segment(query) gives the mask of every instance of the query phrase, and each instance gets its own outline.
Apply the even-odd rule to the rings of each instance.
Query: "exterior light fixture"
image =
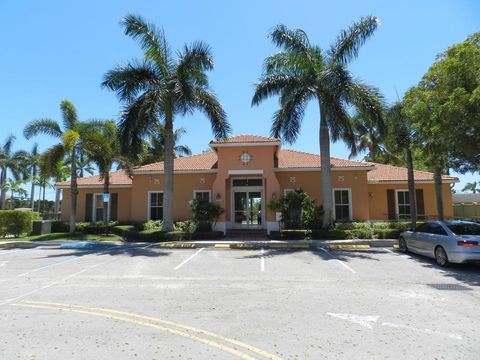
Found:
[[[217,193],[215,198],[217,202],[220,202],[222,197],[220,193]]]

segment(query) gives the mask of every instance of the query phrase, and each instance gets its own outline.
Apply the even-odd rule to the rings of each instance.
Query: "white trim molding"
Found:
[[[375,180],[370,180],[369,179],[368,184],[383,184],[387,185],[392,184],[408,184],[408,180],[381,180],[383,181]],[[419,180],[415,179],[414,181],[417,185],[417,183],[422,184],[434,184],[434,180]],[[457,183],[461,181],[458,179],[442,179],[442,183]]]
[[[402,218],[400,217],[399,206],[400,205],[398,202],[398,193],[402,192],[407,193],[407,195],[406,199],[408,200],[408,204],[409,208],[411,207],[410,200],[408,195],[409,191],[408,189],[395,189],[395,203],[396,219],[399,220],[406,220],[410,218],[410,211],[407,215],[407,218]],[[404,206],[407,204],[401,204]]]
[[[151,220],[151,196],[149,196],[153,193],[164,193],[164,191],[160,190],[151,190],[153,191],[148,191],[147,206],[147,221]],[[162,201],[162,209],[163,207],[163,199]]]
[[[181,174],[199,174],[218,173],[218,169],[204,169],[202,170],[174,170],[174,175]],[[147,170],[143,171],[139,170],[134,170],[133,173],[135,175],[159,174],[164,174],[164,170]]]
[[[96,220],[96,211],[97,209],[96,204],[96,200],[97,196],[101,196],[102,198],[102,210],[103,208],[103,203],[104,205],[103,197],[104,193],[94,193],[93,195],[92,214],[92,221],[93,223],[101,221],[103,221],[103,219],[98,220],[97,218]],[[110,221],[111,205],[111,192],[110,194],[110,201],[108,201],[107,218],[108,221]]]
[[[274,171],[277,172],[293,172],[297,171],[304,172],[319,172],[321,171],[321,167],[314,167],[310,168],[275,168]],[[330,171],[367,171],[375,169],[375,167],[373,166],[359,166],[357,167],[331,167]]]
[[[335,200],[335,191],[348,191],[349,211],[349,220],[351,221],[353,218],[352,210],[353,206],[352,201],[352,192],[351,188],[332,188],[332,193],[333,213],[333,217],[335,221],[336,219],[336,213],[335,209],[336,205]],[[346,205],[344,204],[339,204],[342,205]]]
[[[231,175],[263,175],[264,172],[263,169],[243,169],[237,170],[233,169],[235,170],[228,170],[228,174]]]
[[[97,189],[95,188],[102,189],[103,191],[104,184],[102,183],[103,184],[93,185],[78,185],[76,186],[80,189],[84,188],[91,189]],[[131,185],[110,185],[109,187],[110,189],[125,188],[130,188],[133,186]],[[70,185],[61,185],[59,186],[55,186],[55,189],[70,189]]]
[[[273,141],[269,142],[239,142],[235,143],[230,142],[220,143],[210,143],[209,146],[213,149],[219,147],[247,147],[272,146],[281,146],[281,142],[279,141]]]

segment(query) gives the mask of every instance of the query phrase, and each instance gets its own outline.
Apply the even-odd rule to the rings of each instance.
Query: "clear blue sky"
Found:
[[[410,87],[416,84],[434,60],[436,55],[451,45],[464,40],[469,34],[480,30],[480,2],[475,0],[357,1],[287,1],[283,0],[253,1],[138,1],[115,0],[89,1],[31,1],[2,1],[0,8],[0,31],[2,35],[0,63],[0,84],[2,91],[0,102],[0,141],[10,133],[17,135],[16,148],[30,149],[34,141],[38,141],[42,150],[54,143],[50,138],[41,137],[28,141],[22,137],[23,126],[30,120],[43,117],[60,118],[58,106],[62,99],[69,99],[76,105],[81,119],[98,118],[116,118],[119,111],[119,104],[114,94],[99,87],[103,74],[117,64],[142,55],[137,44],[124,36],[118,20],[127,13],[139,14],[163,27],[173,48],[197,40],[206,41],[213,49],[215,68],[210,74],[211,85],[226,109],[234,134],[248,133],[262,135],[269,135],[271,117],[278,105],[274,98],[255,108],[249,107],[255,82],[260,74],[263,58],[277,51],[266,37],[270,28],[279,23],[305,30],[313,43],[325,48],[336,36],[341,29],[360,16],[371,14],[380,17],[382,26],[361,50],[359,57],[351,66],[351,70],[359,77],[380,88],[388,101],[394,101]],[[187,127],[188,134],[181,139],[196,152],[204,151],[212,136],[208,123],[200,113],[178,120],[175,125]],[[308,152],[318,152],[318,110],[313,104],[308,109],[298,141],[291,147]],[[332,145],[332,156],[347,158],[348,152],[342,142]],[[462,183],[455,188],[460,189],[465,182],[478,179],[478,174],[461,176]]]

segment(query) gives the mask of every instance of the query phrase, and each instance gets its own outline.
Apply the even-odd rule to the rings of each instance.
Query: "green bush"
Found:
[[[142,230],[150,230],[161,231],[163,228],[163,221],[161,220],[150,220],[146,222],[145,222],[142,227]]]
[[[347,231],[343,230],[325,230],[319,229],[312,231],[312,232],[310,236],[311,239],[316,239],[335,240],[348,239],[349,235]]]
[[[197,221],[191,220],[185,220],[187,221],[182,221],[174,223],[174,231],[183,232],[190,234],[192,234],[197,231],[198,225]]]
[[[323,206],[312,206],[305,209],[304,208],[302,222],[303,220],[303,226],[307,229],[321,229],[323,222],[324,213]]]
[[[61,221],[52,221],[51,226],[51,232],[54,233],[65,233],[69,232],[69,223]]]
[[[87,234],[102,234],[111,232],[113,227],[119,224],[116,222],[109,222],[107,226],[108,227],[106,227],[104,222],[98,222],[96,223],[77,223],[76,226],[76,232],[81,232]]]
[[[300,240],[308,238],[311,232],[312,231],[306,230],[284,230],[280,231],[271,231],[269,235],[269,238],[275,240]]]
[[[380,239],[398,239],[400,235],[400,233],[404,231],[405,230],[393,229],[376,229],[375,231],[375,235]]]
[[[139,231],[137,226],[131,225],[116,225],[118,226],[113,226],[111,230],[112,232],[113,233],[120,236],[126,240],[132,240]]]
[[[197,222],[197,230],[206,231],[212,231],[212,223],[216,222],[218,218],[224,211],[219,205],[195,198],[189,202],[189,206],[192,212],[192,216],[193,220]]]
[[[0,237],[4,237],[7,235],[14,235],[16,238],[22,234],[26,234],[32,231],[32,225],[34,214],[32,211],[25,210],[0,210]]]
[[[359,227],[352,230],[345,230],[349,239],[372,239],[374,234],[372,229],[369,225],[369,227],[363,226],[364,227]]]

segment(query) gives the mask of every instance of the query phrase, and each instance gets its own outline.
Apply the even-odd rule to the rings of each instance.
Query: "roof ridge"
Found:
[[[331,159],[335,159],[337,160],[353,162],[360,163],[368,165],[375,164],[372,162],[363,161],[355,160],[345,159],[333,156],[330,156]],[[279,151],[289,151],[293,152],[306,154],[309,155],[320,156],[320,154],[297,150],[291,149],[282,149]]]
[[[185,156],[181,156],[174,158],[174,161],[178,159],[181,159],[192,158],[192,157],[214,153],[214,151],[206,151],[208,152],[203,152],[195,154],[193,154]],[[164,163],[164,160],[156,162],[142,165],[135,166],[132,168],[136,169],[147,166],[150,166]]]
[[[403,167],[389,164],[376,163],[372,162],[373,164],[387,167],[399,169],[408,169],[407,167]],[[415,172],[432,175],[433,177],[434,173],[432,172],[421,170],[413,169],[414,171]],[[453,176],[445,174],[442,174],[443,177],[447,176],[449,177],[456,178]]]

